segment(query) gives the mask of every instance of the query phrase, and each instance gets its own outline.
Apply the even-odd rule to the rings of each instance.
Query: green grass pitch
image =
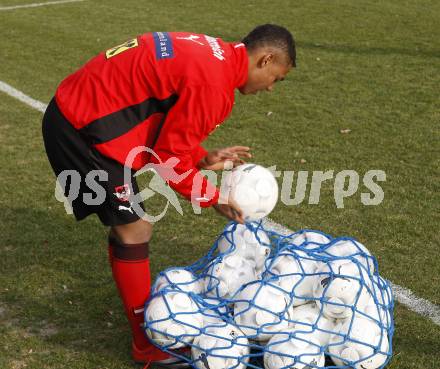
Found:
[[[207,148],[239,144],[252,146],[255,162],[265,165],[276,165],[279,170],[334,170],[353,169],[362,174],[372,168],[386,171],[387,181],[381,184],[385,195],[382,205],[368,207],[361,204],[359,191],[345,202],[345,209],[336,209],[331,181],[323,185],[319,205],[286,206],[280,203],[271,216],[276,221],[292,229],[315,228],[336,236],[351,235],[364,243],[378,259],[381,275],[438,305],[440,301],[439,225],[440,221],[440,103],[440,2],[431,0],[298,1],[138,1],[89,0],[81,2],[0,12],[0,80],[47,104],[61,80],[94,55],[141,33],[152,31],[194,31],[237,41],[257,24],[272,22],[287,26],[297,38],[298,66],[273,92],[251,97],[238,97],[232,117],[205,142]],[[41,113],[4,94],[0,93],[0,361],[1,369],[127,369],[133,367],[129,357],[129,332],[106,260],[106,231],[94,217],[77,224],[54,198],[54,178],[44,153],[40,131]],[[226,223],[212,210],[203,211],[203,216],[193,215],[190,206],[182,201],[184,217],[172,210],[157,224],[152,244],[153,273],[173,265],[190,264],[206,252]],[[440,327],[397,304],[393,360],[389,369],[439,369]],[[30,4],[32,0],[0,0],[0,6]],[[163,200],[155,199],[146,207],[159,209]]]

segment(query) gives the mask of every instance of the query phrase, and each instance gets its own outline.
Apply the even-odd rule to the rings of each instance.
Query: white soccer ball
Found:
[[[271,172],[267,169],[259,165],[253,164],[244,164],[235,168],[226,175],[224,183],[227,187],[221,191],[228,191],[231,199],[235,201],[242,211],[245,221],[256,221],[268,215],[273,209],[277,203],[279,191],[277,181]]]
[[[266,345],[264,357],[264,367],[267,369],[279,369],[283,368],[296,369],[307,369],[312,367],[323,367],[325,362],[324,352],[322,350],[319,341],[311,334],[305,335],[301,337],[291,337],[286,334],[281,333],[279,334],[275,334]]]
[[[331,242],[331,239],[327,236],[320,232],[311,230],[301,231],[294,235],[291,240],[290,243],[296,246],[305,248],[310,250],[319,248],[323,245],[325,245]]]
[[[229,309],[225,302],[219,299],[211,298],[203,298],[200,308],[200,312],[203,317],[203,326],[205,327],[213,325],[217,325],[224,326],[224,319],[229,313]]]
[[[225,324],[222,326],[207,327],[203,333],[195,338],[191,350],[192,357],[194,366],[199,369],[244,369],[249,359],[249,342],[245,335],[241,332],[239,328],[231,324]]]
[[[183,292],[175,290],[165,290],[152,298],[148,304],[145,314],[146,332],[149,338],[158,345],[163,346],[169,349],[174,349],[182,347],[192,342],[195,336],[200,335],[200,329],[203,325],[203,316],[199,313],[199,308],[195,301],[187,294]]]
[[[389,309],[386,309],[379,305],[375,304],[373,299],[370,299],[367,305],[359,310],[362,314],[357,312],[353,312],[355,317],[361,316],[370,318],[382,326],[383,328],[388,330],[392,324],[392,315]]]
[[[191,272],[182,268],[174,268],[163,272],[160,272],[157,278],[153,287],[153,293],[155,293],[166,287],[172,289],[177,289],[182,291],[187,292],[201,293],[203,288],[203,282],[198,278]]]
[[[377,275],[373,275],[372,280],[373,280],[374,294],[378,303],[387,309],[391,309],[393,306],[393,294],[390,283],[383,278]]]
[[[307,304],[295,307],[291,306],[288,311],[289,326],[289,330],[295,332],[297,336],[301,337],[302,334],[307,333],[313,333],[321,346],[327,346],[336,326],[336,320],[329,318],[322,314],[315,302],[312,302]]]
[[[238,293],[234,299],[234,319],[236,323],[249,339],[254,339],[260,341],[265,341],[269,340],[273,333],[286,329],[288,326],[288,322],[285,317],[289,301],[289,296],[278,288],[259,280],[248,285]]]
[[[377,275],[373,275],[373,284],[373,294],[367,304],[363,309],[360,309],[360,311],[383,326],[385,329],[389,329],[392,325],[393,321],[393,297],[390,285],[384,279]]]
[[[360,262],[372,275],[375,270],[375,267],[373,258],[370,252],[364,245],[353,239],[343,239],[334,243],[323,249],[322,253],[326,256],[341,258],[345,258],[352,257]]]
[[[239,289],[245,284],[253,281],[257,279],[256,271],[253,264],[249,262],[241,256],[237,254],[229,254],[218,258],[210,267],[205,278],[205,290],[208,297],[231,299]]]
[[[334,363],[339,366],[349,365],[356,369],[376,369],[382,366],[388,358],[389,342],[386,330],[380,328],[378,324],[372,320],[365,317],[358,316],[353,319],[345,319],[337,328],[338,334],[333,335],[330,341],[329,352]]]
[[[307,303],[314,298],[313,289],[317,277],[315,273],[318,267],[318,262],[303,251],[286,248],[281,250],[268,264],[266,276],[269,278],[273,276],[279,277],[273,283],[281,288],[287,293],[292,296],[292,305],[297,306]]]
[[[235,253],[243,257],[250,262],[254,263],[257,271],[262,271],[265,262],[271,251],[270,240],[266,232],[261,229],[259,229],[255,232],[243,225],[239,224],[230,224],[225,229],[224,235],[219,239],[218,246],[219,253]]]
[[[318,299],[317,304],[320,309],[322,305],[322,310],[325,315],[330,318],[346,318],[351,315],[353,306],[360,309],[366,306],[371,296],[368,291],[367,285],[371,282],[367,274],[359,268],[356,264],[349,260],[340,259],[324,264],[315,271],[318,275],[315,281],[313,292],[314,297]]]

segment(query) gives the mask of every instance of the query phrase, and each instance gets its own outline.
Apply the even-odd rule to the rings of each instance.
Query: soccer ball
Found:
[[[203,326],[205,327],[213,325],[217,325],[224,326],[224,318],[228,316],[229,312],[229,309],[225,302],[223,302],[219,299],[211,298],[204,298],[201,303],[200,311],[203,316]]]
[[[241,256],[237,254],[229,254],[218,258],[210,267],[205,278],[205,285],[206,295],[210,297],[220,298],[224,298],[228,299],[233,297],[240,287],[249,282],[256,280],[257,278],[256,272],[253,264],[249,262]]]
[[[357,260],[372,274],[375,270],[374,260],[369,250],[365,246],[358,242],[353,239],[342,239],[330,245],[323,250],[322,253],[327,256],[335,257],[340,258],[344,257],[345,258],[352,257]]]
[[[187,293],[175,290],[170,290],[164,289],[150,300],[145,311],[145,317],[146,333],[153,342],[168,349],[174,349],[182,347],[192,342],[195,336],[200,335],[200,329],[203,325],[203,316],[199,311],[199,307],[195,302]]]
[[[307,231],[302,231],[294,235],[290,242],[292,244],[298,247],[302,247],[309,250],[317,249],[324,245],[325,245],[331,242],[331,239],[326,235],[320,232],[316,231],[309,230]]]
[[[194,366],[199,369],[228,369],[232,368],[237,369],[244,369],[249,359],[249,352],[250,352],[248,339],[242,333],[239,328],[233,325],[224,323],[223,326],[217,326],[207,327],[201,335],[196,337],[191,348],[191,353]]]
[[[349,260],[340,259],[322,265],[316,272],[318,274],[313,289],[313,294],[317,301],[318,307],[322,309],[323,313],[330,318],[346,318],[350,316],[352,312],[352,307],[360,309],[366,306],[371,296],[368,291],[367,286],[371,281],[369,277],[356,264]]]
[[[290,295],[293,296],[292,303],[295,307],[306,303],[313,298],[313,288],[316,278],[315,274],[318,264],[316,260],[314,260],[303,251],[299,250],[292,250],[288,248],[283,248],[268,264],[268,269],[266,275],[268,278],[277,277],[273,284],[277,285]]]
[[[391,288],[390,283],[381,277],[373,274],[373,280],[374,294],[376,298],[378,303],[384,308],[388,310],[393,308],[393,294]]]
[[[365,316],[370,318],[382,326],[383,328],[388,330],[392,324],[392,315],[389,309],[384,309],[381,305],[375,304],[373,299],[371,299],[366,306],[360,309],[361,314],[354,312],[355,317],[361,316],[365,318]]]
[[[361,309],[361,312],[365,314],[372,319],[373,319],[383,326],[385,329],[389,329],[392,325],[393,319],[392,313],[393,307],[393,300],[391,288],[389,284],[385,280],[379,276],[373,275],[373,294],[365,308]]]
[[[279,369],[283,368],[296,369],[302,369],[319,367],[323,367],[325,362],[325,358],[320,345],[319,341],[315,338],[313,334],[309,334],[299,337],[295,337],[293,334],[289,335],[284,333],[280,333],[273,336],[267,344],[264,356],[264,365],[266,369]]]
[[[250,338],[260,341],[265,341],[269,340],[273,333],[278,332],[288,327],[288,322],[284,316],[286,313],[289,300],[289,296],[278,288],[262,281],[257,281],[249,284],[238,293],[234,299],[234,319],[236,323],[245,334]]]
[[[182,291],[187,292],[201,293],[203,286],[202,282],[191,272],[182,268],[174,268],[163,272],[160,272],[157,278],[153,287],[153,293],[156,293],[162,289],[166,287],[170,289],[177,289]]]
[[[224,183],[231,199],[235,201],[242,211],[245,221],[256,221],[268,215],[273,209],[277,203],[279,191],[277,182],[271,172],[267,169],[259,165],[253,164],[244,164],[235,168],[226,175]]]
[[[316,338],[321,346],[327,346],[336,326],[336,322],[335,319],[331,319],[322,314],[315,302],[312,302],[307,304],[295,307],[291,306],[288,311],[287,315],[289,320],[289,330],[295,332],[297,336],[301,337],[302,334],[307,333],[314,333]]]
[[[230,224],[225,229],[224,235],[219,239],[218,246],[219,253],[234,253],[243,257],[254,264],[257,271],[261,271],[264,266],[265,261],[269,255],[271,250],[269,237],[263,230],[259,229],[255,232],[246,227],[246,225],[236,224]]]
[[[346,319],[336,329],[338,333],[332,336],[329,347],[329,352],[334,363],[339,366],[349,365],[356,369],[376,369],[382,366],[388,358],[389,342],[386,330],[380,328],[378,324],[372,320],[365,317],[358,316],[352,319]],[[342,338],[345,334],[347,338]]]

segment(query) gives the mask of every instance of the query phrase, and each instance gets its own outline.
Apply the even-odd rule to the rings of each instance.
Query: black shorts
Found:
[[[133,170],[128,169],[130,180],[124,182],[124,166],[116,161],[102,155],[87,142],[87,138],[74,128],[61,113],[54,99],[52,99],[44,115],[42,128],[45,147],[48,158],[51,165],[77,220],[81,220],[91,214],[96,213],[103,224],[110,226],[131,223],[141,218],[132,207],[131,197],[139,192]],[[144,210],[142,203],[138,205]]]

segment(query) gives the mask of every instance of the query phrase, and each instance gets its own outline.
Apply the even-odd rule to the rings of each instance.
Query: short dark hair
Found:
[[[293,67],[296,67],[296,51],[294,38],[290,32],[284,27],[273,24],[266,24],[255,27],[242,41],[249,51],[253,50],[259,47],[272,46],[277,48],[284,52],[289,61]]]

